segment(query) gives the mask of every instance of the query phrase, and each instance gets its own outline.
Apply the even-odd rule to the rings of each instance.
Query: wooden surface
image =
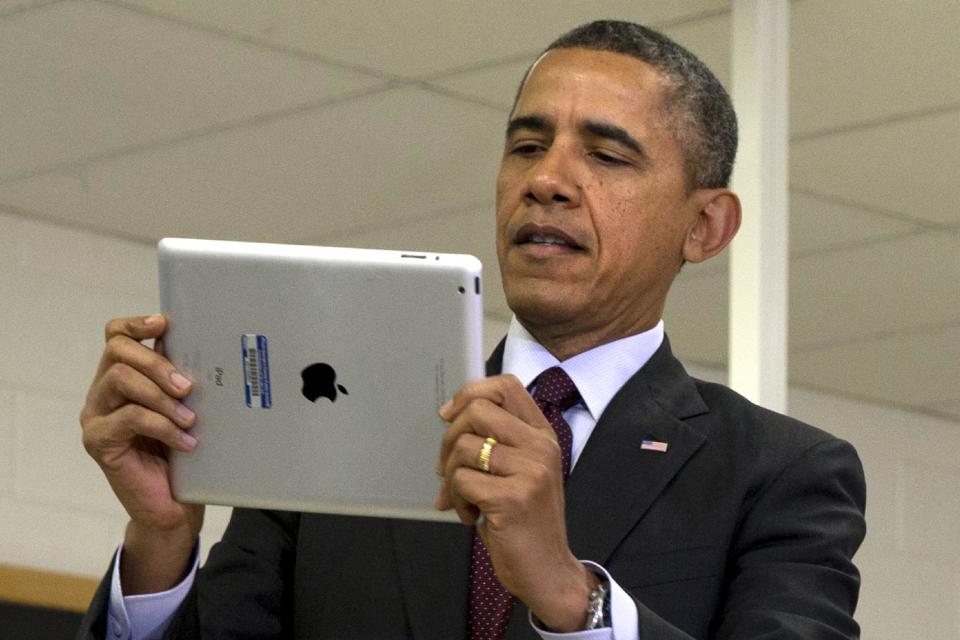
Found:
[[[79,612],[85,611],[99,583],[98,579],[87,578],[41,570],[0,564],[0,601],[5,601],[36,606]]]

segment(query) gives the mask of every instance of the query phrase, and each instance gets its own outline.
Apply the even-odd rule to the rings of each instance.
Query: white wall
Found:
[[[0,429],[0,562],[92,576],[101,575],[121,534],[125,519],[100,473],[81,446],[78,415],[102,346],[103,325],[112,316],[148,313],[157,309],[155,259],[152,247],[0,213],[0,324],[4,346],[0,360]],[[855,443],[863,458],[868,484],[868,538],[857,560],[865,579],[858,616],[867,639],[960,638],[960,556],[955,549],[960,538],[960,424],[804,390],[791,389],[790,408],[795,416],[823,427]],[[225,525],[227,509],[210,508],[204,534],[208,542],[217,538]],[[488,345],[506,328],[501,321],[488,324]],[[716,379],[718,372],[691,367],[693,374]]]
[[[112,316],[148,313],[158,308],[155,259],[152,247],[0,213],[0,324],[5,344],[0,361],[0,435],[0,562],[92,576],[102,574],[127,520],[96,465],[83,450],[78,414],[102,350],[104,324]],[[225,521],[227,509],[209,509],[208,528],[217,537]]]

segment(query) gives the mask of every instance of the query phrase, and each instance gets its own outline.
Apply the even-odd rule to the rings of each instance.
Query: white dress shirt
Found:
[[[540,373],[554,366],[562,367],[576,385],[583,400],[563,413],[573,433],[571,465],[573,469],[598,419],[614,396],[633,374],[645,364],[662,343],[664,334],[662,321],[648,331],[605,344],[560,362],[541,345],[513,317],[508,332],[504,352],[502,372],[514,375],[528,388]],[[165,592],[123,597],[119,576],[122,549],[118,549],[112,575],[107,627],[108,637],[115,640],[153,640],[161,637],[169,624],[172,615],[186,596],[193,582],[198,566],[198,555],[195,551],[192,569],[180,584]],[[602,567],[587,559],[580,559],[589,568],[610,582],[611,626],[595,630],[560,634],[543,630],[531,621],[537,632],[546,639],[581,640],[638,640],[637,611],[634,601],[609,575]]]

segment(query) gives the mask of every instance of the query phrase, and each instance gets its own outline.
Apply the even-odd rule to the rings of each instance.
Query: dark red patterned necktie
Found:
[[[490,557],[480,537],[475,530],[473,540],[471,564],[471,582],[468,623],[468,633],[470,640],[500,640],[504,635],[513,606],[513,597],[500,583],[495,575]],[[561,451],[564,481],[569,475],[572,451],[572,431],[569,425],[562,417],[562,413],[580,401],[581,397],[574,383],[561,367],[553,367],[540,374],[534,382],[535,387],[533,399],[556,432]]]

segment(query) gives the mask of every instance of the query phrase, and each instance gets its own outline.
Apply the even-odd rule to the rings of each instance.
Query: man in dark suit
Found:
[[[528,72],[511,113],[497,186],[497,243],[504,288],[515,317],[507,337],[488,363],[490,378],[464,386],[440,411],[450,426],[440,446],[438,509],[454,509],[467,526],[239,509],[203,569],[193,574],[202,508],[172,501],[160,444],[190,451],[192,415],[179,403],[191,387],[164,358],[138,341],[162,336],[166,322],[160,317],[117,319],[108,324],[105,353],[82,415],[85,442],[131,517],[123,547],[80,632],[146,636],[156,624],[170,636],[382,638],[547,637],[569,633],[586,638],[854,638],[859,576],[851,560],[864,535],[863,473],[852,447],[821,431],[756,406],[721,386],[694,381],[671,354],[660,319],[670,285],[684,261],[700,262],[721,252],[739,228],[738,198],[726,188],[736,147],[736,125],[726,92],[698,60],[666,38],[634,24],[603,22],[586,25],[558,39]],[[136,621],[130,596],[172,589],[174,613]],[[553,408],[542,393],[573,389],[570,403]]]

